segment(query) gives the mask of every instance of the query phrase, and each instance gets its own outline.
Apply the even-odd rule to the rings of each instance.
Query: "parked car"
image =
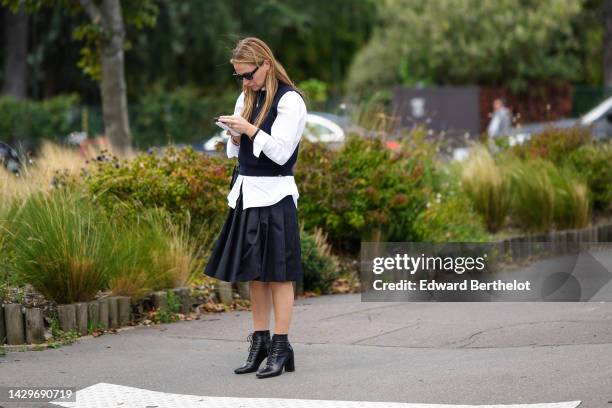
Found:
[[[22,170],[22,163],[16,150],[11,147],[6,143],[0,141],[0,164],[7,170],[12,173],[16,175],[20,174]]]
[[[574,118],[566,119],[555,121],[530,124],[513,128],[509,135],[509,145],[520,144],[529,139],[532,135],[542,131],[547,127],[561,128],[578,127],[589,127],[595,140],[607,140],[612,138],[612,96],[602,102],[578,119]]]
[[[324,143],[333,147],[341,145],[344,141],[346,136],[345,128],[351,125],[349,120],[336,115],[318,112],[307,113],[304,131],[302,137],[313,143]],[[202,150],[209,153],[216,152],[216,147],[217,143],[226,143],[229,137],[224,130],[221,130],[202,145]]]

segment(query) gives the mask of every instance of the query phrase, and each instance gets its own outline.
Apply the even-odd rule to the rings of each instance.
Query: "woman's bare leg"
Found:
[[[272,293],[275,319],[275,323],[274,334],[288,334],[292,316],[294,301],[294,291],[292,281],[286,282],[270,282],[270,285]]]
[[[272,305],[272,300],[269,283],[258,281],[250,281],[249,285],[250,291],[250,298],[253,320],[254,331],[258,331],[269,330],[270,318],[270,313]]]

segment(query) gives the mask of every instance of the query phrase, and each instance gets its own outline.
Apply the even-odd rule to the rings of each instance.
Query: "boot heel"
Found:
[[[288,372],[294,372],[295,370],[295,366],[293,353],[289,359],[288,358],[285,364],[285,371]]]

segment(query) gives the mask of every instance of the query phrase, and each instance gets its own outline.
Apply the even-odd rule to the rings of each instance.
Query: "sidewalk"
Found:
[[[370,401],[439,404],[531,404],[582,400],[580,407],[605,407],[612,398],[612,303],[369,303],[360,301],[360,294],[327,296],[297,300],[289,338],[295,350],[296,371],[269,379],[258,379],[253,375],[235,375],[232,370],[246,358],[248,344],[245,339],[251,329],[250,311],[203,315],[201,320],[130,329],[113,335],[82,339],[76,344],[42,352],[12,352],[0,360],[0,384],[25,386],[74,385],[79,390],[102,382],[171,393],[210,396]]]

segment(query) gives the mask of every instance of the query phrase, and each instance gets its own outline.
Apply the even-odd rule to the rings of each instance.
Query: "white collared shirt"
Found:
[[[301,96],[295,91],[288,91],[280,99],[277,106],[277,116],[272,125],[270,135],[260,129],[253,142],[253,153],[257,158],[262,151],[274,162],[280,165],[284,164],[289,160],[301,138],[305,125],[307,113],[305,104]],[[295,181],[293,176],[254,176],[238,175],[232,188],[227,197],[229,206],[234,209],[242,186],[243,202],[243,209],[254,207],[270,206],[278,202],[287,195],[292,195],[296,208],[299,195]],[[233,144],[230,137],[227,143],[227,158],[238,157],[239,147]],[[244,103],[244,91],[239,96],[235,105],[234,116],[241,115]]]

